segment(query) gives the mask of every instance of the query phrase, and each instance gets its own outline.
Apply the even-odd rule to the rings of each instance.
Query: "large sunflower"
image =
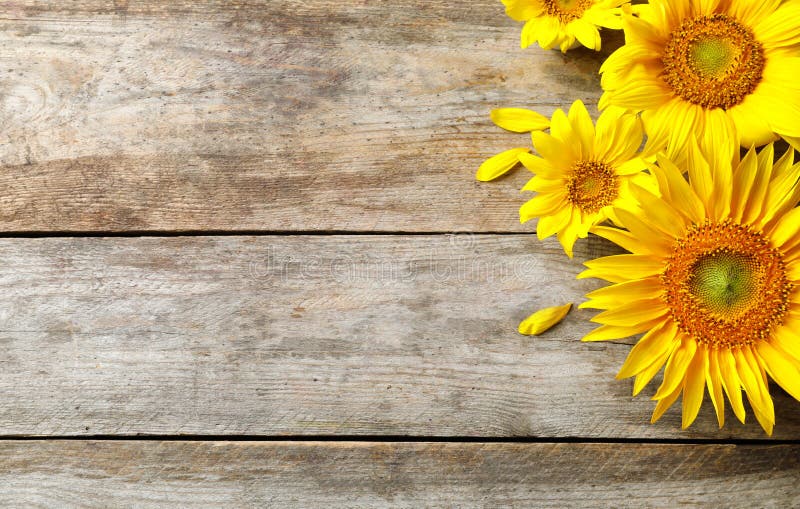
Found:
[[[523,187],[523,191],[532,191],[539,193],[520,208],[520,219],[523,223],[538,217],[537,234],[541,240],[556,233],[566,253],[571,257],[576,239],[587,237],[590,228],[608,219],[615,219],[613,212],[614,207],[632,210],[639,207],[629,190],[632,183],[652,187],[656,184],[649,175],[643,172],[647,165],[638,152],[643,138],[643,129],[638,117],[618,109],[611,109],[601,114],[595,127],[583,103],[577,100],[566,114],[561,108],[555,111],[550,122],[550,135],[540,131],[532,133],[534,147],[541,157],[534,156],[524,151],[516,156],[535,176]]]
[[[662,156],[651,169],[659,183],[661,198],[632,186],[644,212],[639,214],[616,211],[627,232],[606,226],[592,230],[632,252],[586,262],[588,269],[580,277],[599,277],[615,284],[589,294],[584,307],[606,310],[592,320],[603,325],[583,339],[597,341],[621,338],[646,332],[631,351],[617,378],[635,377],[634,396],[665,366],[663,380],[653,399],[658,401],[652,420],[656,421],[682,394],[683,428],[690,426],[699,412],[706,385],[721,427],[724,422],[723,390],[727,395],[735,415],[744,423],[743,389],[763,429],[770,435],[775,421],[767,374],[797,400],[800,396],[800,209],[794,207],[800,199],[800,165],[793,165],[793,150],[773,164],[774,150],[771,143],[758,154],[752,148],[738,164],[713,167],[692,142],[687,167],[678,167]],[[688,169],[689,183],[682,175]]]
[[[599,27],[622,29],[619,6],[630,0],[502,0],[508,16],[517,21],[525,21],[521,36],[521,47],[525,48],[536,42],[544,49],[560,48],[562,52],[566,52],[578,42],[589,49],[601,50]]]
[[[641,113],[651,146],[656,147],[668,145],[671,158],[684,153],[689,139],[694,138],[705,152],[715,151],[719,154],[734,154],[737,138],[744,148],[763,145],[783,135],[793,144],[800,135],[800,81],[796,78],[800,63],[800,2],[773,0],[651,0],[648,6],[640,6],[639,18],[629,13],[622,15],[626,44],[610,56],[601,68],[604,93],[600,102],[601,109],[613,105]],[[729,140],[729,144],[721,145],[720,140]]]

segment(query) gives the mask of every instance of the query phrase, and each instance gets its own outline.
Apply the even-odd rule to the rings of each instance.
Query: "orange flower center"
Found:
[[[546,13],[550,16],[559,18],[559,20],[565,23],[581,18],[585,11],[591,7],[595,0],[542,0],[543,6]]]
[[[682,331],[705,346],[733,348],[740,347],[768,338],[773,328],[783,323],[793,286],[788,280],[781,255],[762,234],[742,225],[727,220],[720,223],[707,223],[692,228],[684,238],[677,243],[662,276],[665,292],[664,297],[674,320]]]
[[[763,45],[757,41],[749,28],[724,14],[716,14],[687,20],[671,35],[662,57],[664,69],[662,78],[675,94],[685,100],[708,109],[722,108],[727,109],[739,104],[756,89],[762,78],[766,59]]]
[[[588,213],[594,213],[607,206],[611,205],[618,196],[619,192],[619,178],[611,167],[605,163],[594,161],[579,161],[572,168],[566,186],[568,200],[582,211]]]

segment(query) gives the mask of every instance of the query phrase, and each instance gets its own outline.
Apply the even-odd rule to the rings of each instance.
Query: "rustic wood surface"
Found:
[[[796,481],[800,475],[800,446],[619,444],[548,444],[338,443],[300,442],[249,443],[235,442],[50,442],[0,442],[0,502],[3,506],[48,507],[78,506],[83,507],[192,508],[199,507],[364,508],[368,507],[395,508],[443,507],[462,508],[531,507],[541,508],[590,507],[644,508],[677,507],[796,507],[800,502]]]
[[[596,238],[580,242],[572,262],[554,241],[539,243],[517,220],[525,169],[486,185],[473,181],[482,160],[504,149],[529,145],[529,136],[506,133],[489,122],[488,111],[501,106],[529,107],[546,114],[582,98],[592,111],[600,90],[597,72],[604,57],[622,42],[620,34],[606,34],[604,52],[518,50],[519,25],[504,16],[500,1],[259,0],[0,0],[0,281],[5,295],[0,311],[0,507],[548,507],[799,506],[800,405],[775,387],[778,444],[769,444],[752,417],[744,426],[732,419],[719,431],[708,400],[692,429],[681,432],[678,405],[657,426],[648,425],[653,387],[632,400],[631,382],[613,380],[633,341],[581,344],[591,312],[574,310],[561,325],[537,339],[516,334],[517,323],[541,306],[580,301],[599,282],[574,280],[582,260],[617,251]]]
[[[532,235],[334,236],[245,237],[10,239],[0,241],[0,279],[6,286],[0,335],[0,429],[4,435],[185,434],[490,436],[581,437],[764,437],[754,419],[744,427],[733,420],[720,432],[709,403],[690,432],[680,431],[678,404],[657,427],[648,423],[653,404],[645,394],[631,400],[631,382],[613,379],[630,348],[627,344],[585,344],[578,339],[591,329],[589,311],[574,311],[562,325],[538,339],[517,335],[516,324],[539,307],[581,300],[598,282],[574,279],[580,263],[567,259],[556,242],[539,243]],[[777,438],[794,438],[800,431],[800,405],[779,394]],[[579,244],[579,258],[612,252],[610,245],[596,240]]]
[[[482,160],[505,148],[530,145],[529,136],[509,134],[490,124],[488,112],[498,106],[532,107],[547,113],[580,97],[591,104],[599,95],[599,56],[583,49],[568,53],[518,50],[518,25],[505,17],[497,0],[466,1],[263,0],[259,1],[75,0],[68,2],[0,1],[0,231],[346,230],[351,231],[522,231],[517,214],[525,169],[496,185],[479,184],[472,178]]]

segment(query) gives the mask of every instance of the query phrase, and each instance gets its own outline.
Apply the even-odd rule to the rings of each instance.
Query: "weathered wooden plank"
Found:
[[[573,279],[581,264],[564,256],[556,242],[540,243],[531,235],[443,236],[333,236],[0,239],[0,283],[5,289],[0,324],[0,435],[184,434],[357,435],[604,437],[764,437],[754,421],[745,427],[733,422],[719,432],[709,404],[688,433],[679,430],[679,407],[672,410],[656,427],[648,424],[653,405],[646,396],[630,399],[631,382],[613,380],[630,347],[624,344],[583,344],[578,339],[591,329],[589,312],[575,311],[559,326],[537,339],[516,334],[517,323],[538,307],[577,301],[597,283]],[[800,405],[773,388],[778,400],[777,438],[800,437]],[[578,244],[577,259],[609,253],[609,246],[594,239]]]
[[[518,49],[519,25],[506,18],[497,0],[463,2],[406,0],[228,1],[90,1],[50,2],[0,1],[0,213],[0,231],[246,230],[463,231],[523,231],[517,221],[523,172],[494,185],[477,184],[472,175],[482,160],[500,150],[530,143],[526,136],[504,133],[488,121],[489,109],[504,105],[535,107],[546,113],[579,97],[593,103],[600,91],[597,75],[601,57],[586,50],[561,53]]]
[[[253,442],[93,442],[75,441],[13,442],[0,442],[0,503],[5,507],[149,507],[168,508],[222,507],[339,508],[380,507],[405,508],[434,507],[480,508],[507,507],[561,508],[566,507],[796,507],[800,502],[796,485],[800,470],[800,446],[669,445],[647,444],[517,444]]]

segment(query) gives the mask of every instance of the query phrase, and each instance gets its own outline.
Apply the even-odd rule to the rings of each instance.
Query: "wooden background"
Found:
[[[548,113],[577,99],[597,103],[599,64],[622,40],[612,33],[603,52],[518,50],[519,28],[494,0],[251,0],[78,0],[64,1],[0,1],[0,281],[5,292],[0,314],[0,501],[3,507],[547,507],[800,506],[800,405],[774,386],[778,420],[774,438],[767,440],[753,419],[718,429],[708,400],[692,429],[681,432],[678,404],[655,426],[649,425],[652,389],[632,400],[630,382],[613,379],[632,342],[581,344],[591,313],[578,311],[540,338],[517,335],[517,322],[541,306],[580,301],[598,282],[574,280],[582,260],[614,251],[596,237],[580,243],[571,262],[554,241],[539,242],[516,220],[525,170],[488,185],[473,181],[480,162],[497,151],[529,143],[526,136],[504,133],[487,121],[490,108],[524,106]]]

